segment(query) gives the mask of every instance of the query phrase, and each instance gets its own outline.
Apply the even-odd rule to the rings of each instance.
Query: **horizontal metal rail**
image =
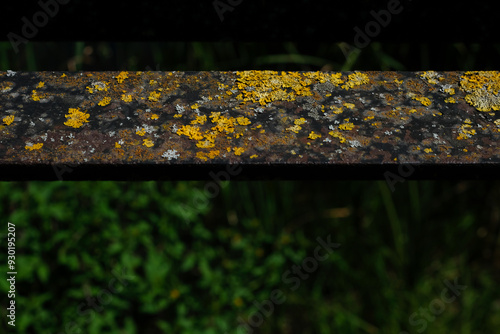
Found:
[[[500,165],[500,95],[500,72],[286,72],[264,71],[216,72],[9,72],[0,72],[0,180],[85,180],[110,179],[129,180],[168,179],[207,179],[224,170],[224,178],[281,179],[331,178],[336,179],[383,179],[390,175],[406,178],[474,178],[497,177]]]

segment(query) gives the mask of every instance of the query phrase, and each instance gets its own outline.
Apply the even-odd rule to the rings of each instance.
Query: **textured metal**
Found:
[[[500,85],[499,72],[284,72],[262,71],[220,72],[9,72],[0,72],[0,167],[2,180],[27,179],[207,179],[211,171],[239,165],[237,175],[255,178],[383,178],[386,171],[402,174],[401,165],[409,164],[416,169],[411,178],[451,177],[476,178],[496,176],[499,170],[500,99],[497,95]]]

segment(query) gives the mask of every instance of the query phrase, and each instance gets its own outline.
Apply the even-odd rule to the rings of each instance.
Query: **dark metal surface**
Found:
[[[400,166],[410,164],[415,170],[409,178],[472,178],[495,177],[499,171],[500,105],[500,74],[496,72],[284,72],[258,71],[226,72],[10,72],[0,72],[0,161],[1,179],[208,179],[211,171],[225,170],[228,165],[235,166],[233,177],[302,179],[319,177],[360,179],[383,178],[386,170],[401,174]]]

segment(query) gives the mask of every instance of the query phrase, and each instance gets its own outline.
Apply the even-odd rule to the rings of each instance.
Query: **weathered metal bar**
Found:
[[[285,72],[263,71],[213,72],[0,72],[0,180],[147,179],[208,179],[219,170],[229,168],[224,175],[236,178],[280,178],[285,179],[320,178],[383,179],[390,172],[405,178],[473,178],[496,177],[500,171],[500,112],[500,72]]]

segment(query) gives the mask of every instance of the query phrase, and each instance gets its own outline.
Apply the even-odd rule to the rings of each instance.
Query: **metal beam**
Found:
[[[209,179],[222,170],[230,177],[264,179],[272,178],[289,179],[326,178],[381,179],[391,176],[407,178],[474,178],[497,177],[500,164],[500,95],[500,72],[280,72],[268,71],[214,72],[9,72],[0,72],[0,180],[83,180],[112,179],[135,180],[160,179]]]

